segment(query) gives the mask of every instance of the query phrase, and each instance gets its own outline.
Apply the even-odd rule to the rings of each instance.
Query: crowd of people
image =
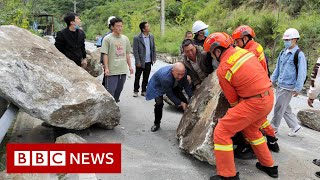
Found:
[[[298,135],[302,129],[296,116],[292,111],[290,104],[291,99],[299,94],[303,87],[307,73],[307,63],[304,53],[299,49],[298,42],[300,35],[296,29],[290,28],[285,31],[282,38],[285,46],[278,56],[276,67],[271,76],[268,67],[267,58],[261,45],[254,40],[256,34],[250,26],[245,25],[237,27],[231,35],[224,32],[216,32],[209,35],[208,25],[199,20],[192,25],[192,31],[187,31],[180,48],[181,52],[181,61],[161,68],[149,78],[152,66],[156,61],[156,45],[153,36],[150,32],[150,24],[146,21],[141,22],[139,26],[140,32],[133,40],[133,53],[135,60],[135,78],[133,90],[133,97],[143,96],[148,100],[155,99],[154,112],[154,123],[151,128],[152,133],[159,130],[162,117],[164,94],[173,102],[176,107],[186,110],[194,91],[198,89],[204,79],[214,71],[217,75],[221,89],[231,106],[224,117],[219,120],[213,132],[214,153],[216,158],[217,175],[210,177],[211,180],[218,179],[240,179],[235,167],[234,157],[239,157],[243,159],[257,158],[256,167],[274,178],[278,178],[278,166],[274,166],[274,161],[269,150],[276,152],[280,151],[276,135],[280,130],[281,119],[284,118],[291,130],[289,136],[294,137]],[[107,23],[110,31],[103,36],[98,36],[96,45],[101,48],[101,60],[104,72],[103,84],[108,92],[113,96],[116,102],[120,102],[120,97],[128,72],[133,75],[133,68],[130,58],[131,46],[128,37],[122,34],[123,22],[121,18],[111,15]],[[67,13],[64,19],[68,27],[57,33],[55,46],[67,57],[83,68],[87,67],[85,47],[85,34],[81,28],[81,21],[77,13]],[[311,77],[311,84],[308,94],[308,103],[310,108],[320,92],[319,58],[313,70]],[[267,117],[273,108],[274,115],[270,123]],[[320,161],[316,158],[313,163],[320,166]],[[275,96],[276,102],[274,107],[274,87],[276,87]],[[316,176],[320,177],[320,172],[316,172]],[[140,86],[141,74],[142,78],[141,91]],[[236,143],[238,148],[233,149]],[[237,142],[237,138],[241,143]]]

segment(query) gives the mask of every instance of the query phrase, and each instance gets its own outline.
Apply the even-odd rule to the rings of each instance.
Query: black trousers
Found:
[[[151,67],[152,63],[150,62],[146,63],[145,64],[145,68],[137,67],[136,68],[135,77],[134,88],[134,92],[139,92],[140,85],[140,81],[141,75],[143,72],[142,88],[142,92],[146,92],[146,90],[148,82],[151,69]]]
[[[164,106],[163,100],[163,96],[158,96],[160,97],[155,98],[155,104],[154,111],[155,117],[154,124],[160,124],[161,122],[163,111],[163,104]],[[173,91],[174,95],[178,98],[183,102],[187,104],[188,104],[188,100],[187,99],[184,95],[182,91],[183,89],[180,87],[176,87],[172,89],[174,90]]]

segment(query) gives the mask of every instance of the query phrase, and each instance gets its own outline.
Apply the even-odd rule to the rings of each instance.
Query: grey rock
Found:
[[[157,59],[160,59],[167,63],[173,64],[177,62],[182,61],[179,57],[174,57],[169,54],[161,53],[157,53]]]
[[[63,176],[61,176],[59,180],[97,180],[96,174],[92,173],[87,174],[81,173],[83,174],[66,174]]]
[[[65,134],[61,136],[57,137],[55,144],[56,143],[86,143],[87,141],[81,137],[73,133],[69,133]]]
[[[308,127],[317,131],[320,131],[320,112],[319,110],[303,109],[305,110],[300,110],[297,115],[298,119],[300,120],[302,124]]]
[[[1,39],[0,44],[0,96],[11,102],[32,116],[42,120],[54,126],[79,130],[87,128],[93,124],[97,124],[106,128],[111,129],[119,124],[120,116],[120,110],[114,99],[96,79],[90,75],[83,69],[67,58],[60,52],[49,42],[40,37],[34,35],[28,31],[14,26],[0,26],[0,35]]]
[[[97,178],[95,174],[93,173],[85,173],[81,174],[60,174],[59,177],[60,180],[97,180]],[[73,133],[69,133],[62,135],[57,138],[55,143],[86,143],[87,141],[81,137]]]
[[[100,76],[103,72],[103,70],[100,61],[100,48],[94,49],[96,50],[91,51],[87,49],[86,48],[87,55],[88,65],[86,69],[88,73],[95,77],[96,77]]]
[[[205,79],[202,83],[199,89],[196,90],[187,109],[182,118],[179,124],[177,131],[177,137],[179,140],[180,145],[179,146],[182,150],[191,155],[202,161],[206,161],[214,166],[215,162],[215,158],[213,152],[213,130],[217,123],[218,119],[224,116],[228,108],[230,107],[228,102],[222,93],[221,89],[219,85],[217,77],[215,71]]]
[[[53,177],[49,174],[7,174],[5,169],[5,171],[0,172],[0,179],[3,180],[58,180],[58,178],[57,177]]]

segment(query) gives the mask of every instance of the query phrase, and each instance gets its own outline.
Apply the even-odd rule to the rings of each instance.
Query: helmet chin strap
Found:
[[[244,48],[251,39],[249,37],[248,40],[245,44],[244,39],[245,38],[242,38],[243,46],[242,48]]]
[[[222,54],[221,52],[218,58],[215,54],[214,52],[213,54],[218,62],[220,62],[220,58]]]

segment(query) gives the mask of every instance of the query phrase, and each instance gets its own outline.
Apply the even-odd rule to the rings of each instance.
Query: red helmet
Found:
[[[253,29],[249,26],[245,25],[242,26],[238,26],[240,27],[236,28],[232,34],[232,38],[235,40],[236,39],[242,38],[246,35],[252,35],[250,36],[254,38],[255,37],[255,33]]]
[[[203,47],[204,45],[204,51],[209,52],[210,52],[215,48],[220,46],[226,48],[228,48],[231,44],[231,40],[229,39],[233,39],[227,34],[222,32],[216,32],[211,34],[206,38]]]

